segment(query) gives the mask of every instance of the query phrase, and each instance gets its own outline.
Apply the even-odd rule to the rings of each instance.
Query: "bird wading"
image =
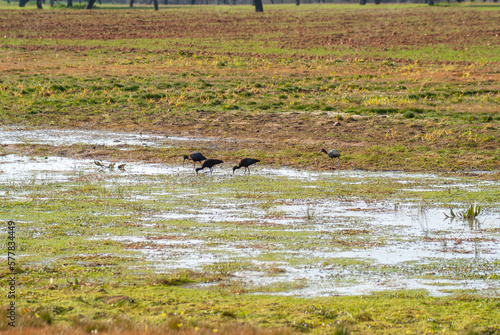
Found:
[[[192,160],[193,162],[193,170],[195,170],[196,161],[201,163],[201,162],[206,160],[205,156],[199,152],[193,152],[188,155],[183,156],[184,160],[183,161],[183,165],[186,160]]]
[[[233,176],[235,171],[235,170],[239,169],[244,166],[245,170],[244,174],[246,174],[247,169],[249,174],[250,174],[250,171],[249,166],[254,164],[258,162],[260,162],[260,160],[251,158],[243,158],[239,163],[239,165],[233,167]]]
[[[323,148],[320,152],[320,153],[324,153],[332,159],[337,158],[338,158],[338,165],[337,169],[340,168],[340,154],[336,149],[332,149],[328,152]]]
[[[203,163],[201,168],[195,168],[196,174],[198,174],[198,171],[202,170],[205,168],[209,168],[211,176],[213,171],[213,166],[223,163],[223,161],[222,160],[212,159],[206,159]]]

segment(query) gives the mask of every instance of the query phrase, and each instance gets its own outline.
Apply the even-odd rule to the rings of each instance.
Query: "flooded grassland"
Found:
[[[321,333],[341,324],[360,331],[383,323],[389,332],[406,329],[408,320],[385,320],[408,302],[421,306],[410,309],[412,327],[453,331],[479,326],[490,326],[499,313],[488,311],[498,300],[500,286],[500,198],[498,182],[473,175],[442,175],[427,173],[375,172],[342,169],[331,172],[319,172],[257,164],[247,176],[240,169],[232,176],[233,161],[215,167],[212,177],[209,173],[194,174],[192,164],[169,165],[128,160],[122,169],[106,167],[112,162],[52,156],[27,156],[5,153],[0,158],[0,221],[14,220],[17,225],[20,289],[20,300],[27,316],[45,310],[56,320],[73,324],[78,314],[103,321],[125,313],[136,319],[147,304],[149,312],[141,320],[155,324],[178,317],[194,326],[206,321],[219,323],[228,318],[270,326],[284,326]],[[114,133],[100,133],[78,139],[80,145],[114,145],[100,142],[111,138],[125,151],[139,146],[166,145],[163,138]],[[440,301],[456,308],[466,300],[483,304],[477,317],[458,320],[429,322],[434,309],[423,306],[431,302]],[[39,137],[35,131],[5,129],[13,145],[21,137],[32,144],[67,145],[63,133],[48,131]],[[280,305],[284,312],[280,316],[256,310],[263,303]],[[481,207],[479,214],[471,219],[462,217],[474,203]],[[392,308],[382,306],[395,299],[401,299]],[[369,310],[360,296],[371,300]],[[107,302],[118,296],[119,304]],[[183,137],[174,141],[190,141]],[[0,231],[6,235],[5,224]]]

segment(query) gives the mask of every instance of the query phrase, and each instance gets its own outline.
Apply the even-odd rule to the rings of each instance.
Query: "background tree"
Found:
[[[73,7],[73,1],[71,0],[67,0],[67,7]]]
[[[38,9],[43,9],[42,4],[42,0],[37,0],[36,3]]]
[[[92,9],[96,1],[97,0],[88,0],[87,5],[86,3],[85,9]]]
[[[262,0],[255,0],[255,6],[256,12],[263,12],[263,9]]]

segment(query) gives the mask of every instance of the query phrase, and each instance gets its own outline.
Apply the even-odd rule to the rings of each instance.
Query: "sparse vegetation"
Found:
[[[471,205],[466,209],[462,211],[460,211],[456,214],[450,207],[450,213],[448,214],[444,213],[447,218],[454,218],[458,217],[462,219],[466,219],[469,220],[474,219],[480,214],[481,210],[482,207],[477,205],[477,203],[473,203],[475,204]]]

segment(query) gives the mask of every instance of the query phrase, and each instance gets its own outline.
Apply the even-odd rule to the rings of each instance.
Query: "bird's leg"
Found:
[[[195,170],[195,163],[197,162],[193,161],[193,170]]]

